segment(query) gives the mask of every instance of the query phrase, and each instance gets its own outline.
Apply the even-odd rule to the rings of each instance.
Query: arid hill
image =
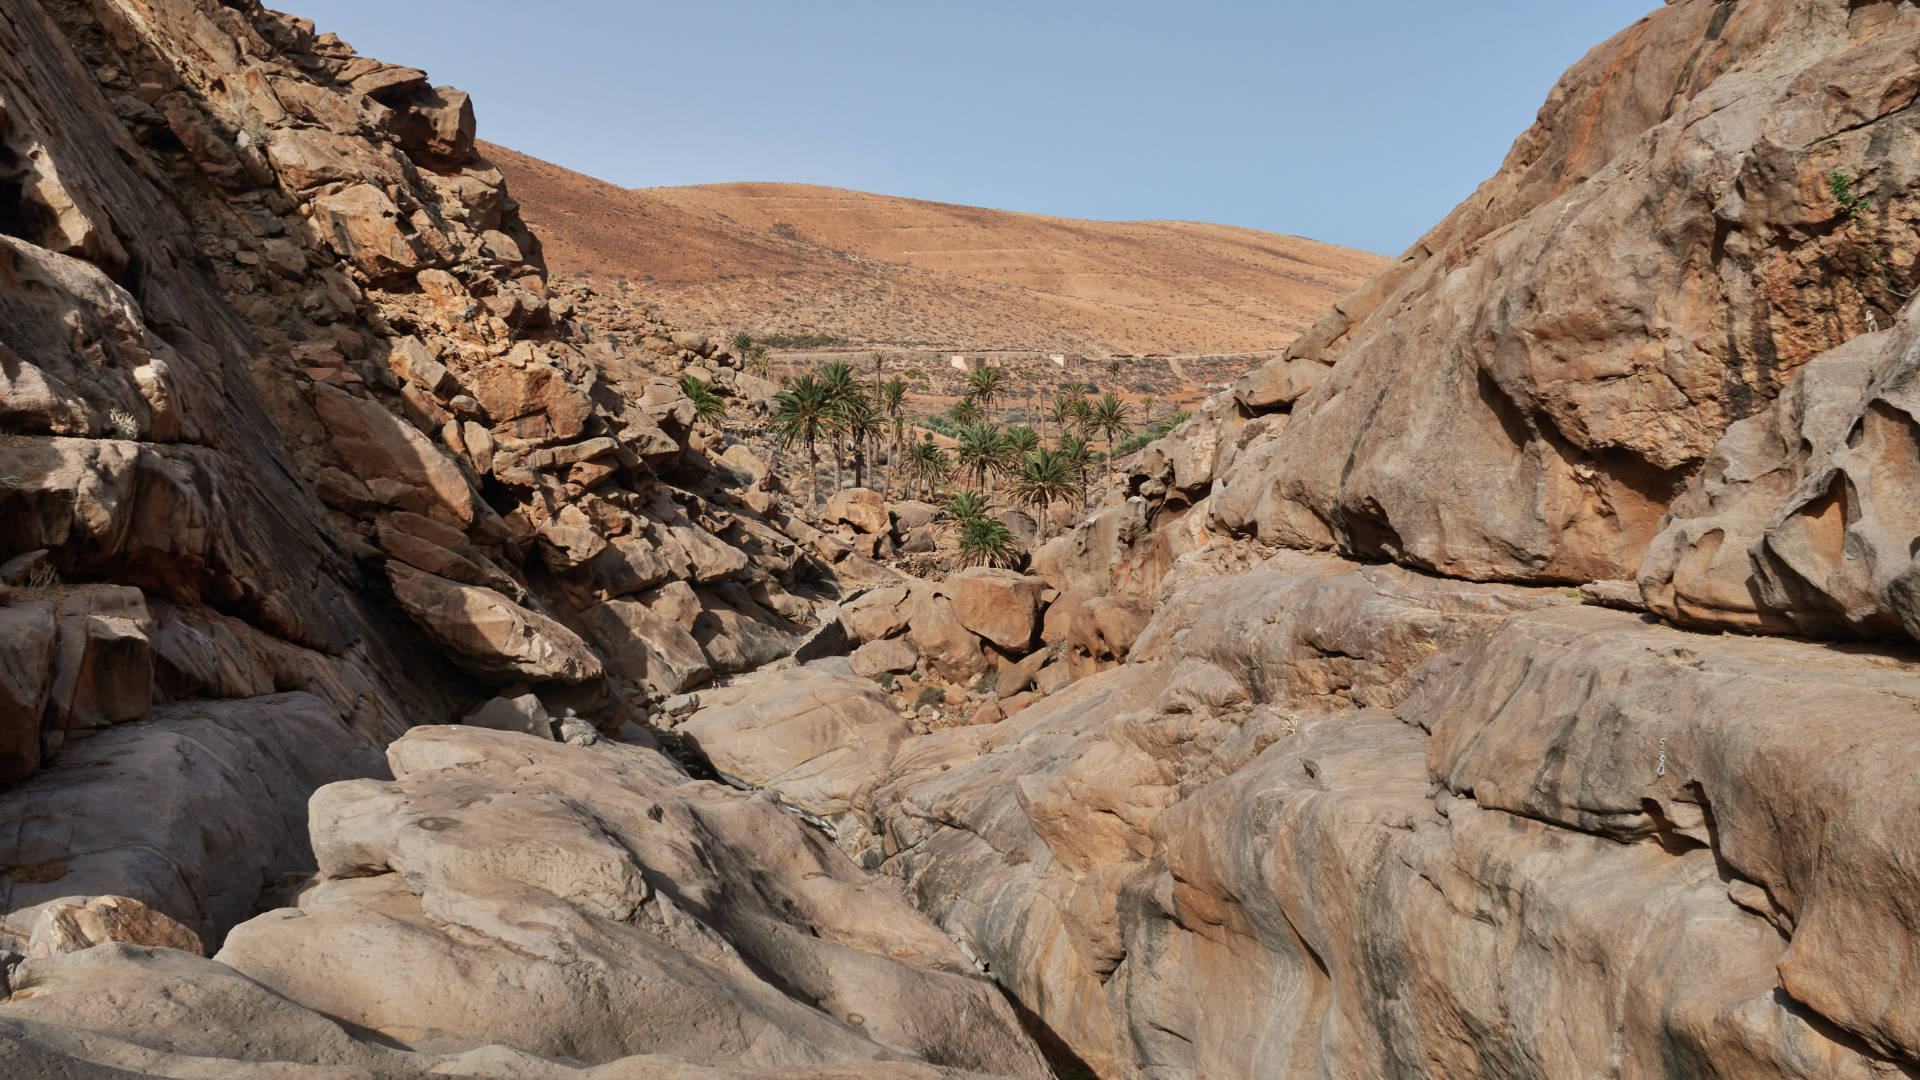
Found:
[[[826,334],[860,345],[1103,353],[1233,353],[1284,347],[1332,303],[1384,263],[1379,256],[1299,238],[1219,225],[1172,221],[1096,222],[1007,212],[799,184],[748,183],[628,190],[492,144],[482,150],[506,177],[528,223],[542,236],[550,269],[559,274],[589,274],[603,290],[622,275],[647,305],[670,322],[715,333]]]

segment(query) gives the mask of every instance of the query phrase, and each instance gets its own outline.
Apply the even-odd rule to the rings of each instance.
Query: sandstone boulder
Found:
[[[884,536],[890,532],[892,523],[886,504],[878,492],[863,488],[853,488],[836,493],[828,500],[821,521],[829,523],[845,523],[860,533],[872,536]]]
[[[28,776],[38,767],[41,757],[41,726],[53,673],[57,628],[52,601],[27,601],[0,608],[0,783]]]
[[[133,945],[168,948],[203,956],[203,947],[197,935],[174,920],[133,898],[116,896],[99,896],[91,898],[77,897],[40,904],[25,954],[29,961],[90,948],[110,942],[121,942]]]
[[[894,749],[909,735],[908,725],[898,716],[889,698],[868,679],[851,675],[830,675],[805,667],[765,673],[701,694],[700,710],[677,728],[721,771],[758,786],[769,787],[816,814],[833,815],[850,809],[860,788],[882,772]]]
[[[963,626],[1002,648],[1018,654],[1027,651],[1034,643],[1041,611],[1040,596],[1048,588],[1046,582],[1011,571],[976,566],[950,576],[944,587],[952,599],[954,612]]]
[[[473,522],[472,494],[459,467],[413,426],[373,401],[359,398],[320,383],[313,388],[313,406],[349,469],[388,505],[445,519],[463,527]]]
[[[543,704],[537,696],[529,693],[511,697],[495,697],[461,719],[463,725],[528,734],[547,740],[553,737],[552,721]]]
[[[920,658],[918,651],[911,642],[905,639],[896,638],[868,642],[852,652],[848,661],[855,675],[865,678],[871,678],[889,672],[898,674],[912,671]]]
[[[1641,568],[1640,587],[1654,612],[1693,625],[1832,636],[1920,636],[1920,575],[1913,558],[1920,545],[1920,519],[1909,497],[1920,480],[1914,464],[1920,451],[1920,399],[1912,388],[1920,367],[1920,325],[1909,316],[1893,329],[1856,338],[1803,366],[1771,408],[1731,426],[1702,470],[1679,498]]]
[[[216,959],[294,1001],[409,1047],[461,1049],[499,1041],[522,1050],[596,1063],[645,1052],[742,1067],[867,1062],[912,1057],[1013,1075],[1042,1076],[1047,1070],[991,984],[973,974],[957,948],[890,889],[870,881],[797,819],[768,799],[686,780],[650,752],[609,743],[580,748],[472,728],[418,728],[389,748],[395,779],[331,785],[315,798],[312,829],[323,881],[302,895],[300,908],[273,912],[234,931]]]
[[[198,702],[159,706],[138,723],[120,725],[64,747],[56,770],[38,773],[0,794],[0,879],[0,915],[62,897],[108,894],[130,897],[179,922],[209,943],[217,943],[228,928],[249,915],[264,881],[311,864],[305,833],[307,796],[322,783],[383,772],[379,756],[329,705],[308,693],[290,693],[230,702]]]
[[[506,681],[552,681],[584,683],[602,676],[601,662],[577,635],[551,618],[522,607],[492,589],[451,581],[400,563],[388,563],[387,572],[400,605],[431,639],[451,651],[458,662],[477,674]]]

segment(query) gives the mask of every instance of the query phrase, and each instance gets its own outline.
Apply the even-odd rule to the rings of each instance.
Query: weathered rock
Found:
[[[885,502],[879,493],[865,488],[853,488],[838,492],[828,499],[821,520],[827,523],[845,523],[861,533],[871,536],[883,536],[891,531],[892,521]]]
[[[963,626],[1000,647],[1018,654],[1027,651],[1034,642],[1039,625],[1040,596],[1047,588],[1047,582],[1011,571],[976,566],[950,576],[944,587],[952,599],[954,612]]]
[[[477,674],[507,681],[522,680],[582,683],[602,676],[600,659],[570,630],[549,617],[526,609],[491,589],[450,581],[400,563],[389,563],[386,570],[402,607],[430,638],[452,652],[456,661]]]
[[[1770,409],[1731,426],[1702,471],[1678,501],[1642,565],[1640,586],[1653,611],[1682,623],[1756,631],[1795,632],[1827,636],[1920,637],[1920,574],[1914,570],[1914,553],[1920,549],[1920,520],[1910,498],[1920,481],[1913,468],[1920,446],[1914,378],[1920,373],[1920,331],[1909,314],[1894,330],[1859,337],[1803,366]]]
[[[460,720],[464,725],[531,735],[544,739],[553,739],[552,721],[537,695],[529,693],[511,697],[495,697]]]
[[[154,657],[148,635],[153,625],[142,592],[136,588],[112,586],[87,586],[61,596],[57,611],[58,641],[46,697],[46,726],[57,731],[84,731],[134,719],[148,712],[154,697]]]
[[[888,503],[887,508],[893,519],[894,532],[898,535],[904,537],[915,531],[930,525],[945,512],[940,508],[928,503],[912,500]]]
[[[791,655],[796,663],[803,664],[830,657],[845,656],[852,650],[853,644],[844,623],[837,616],[824,619],[795,645]]]
[[[950,942],[885,886],[869,880],[775,802],[687,780],[649,752],[606,743],[582,748],[465,728],[420,728],[390,747],[395,782],[360,781],[330,786],[315,798],[314,837],[323,883],[301,895],[301,908],[275,911],[234,931],[216,959],[294,1000],[408,1046],[456,1049],[497,1041],[532,1052],[597,1063],[644,1052],[740,1066],[867,1062],[909,1056],[1028,1077],[1047,1073],[1011,1011]]]
[[[171,918],[131,897],[100,896],[91,898],[77,897],[40,904],[26,951],[27,960],[44,959],[54,955],[78,951],[110,942],[173,949],[203,956],[203,947],[197,935]]]
[[[906,630],[912,615],[911,601],[912,593],[907,586],[892,585],[871,589],[842,606],[841,617],[855,641],[864,643],[894,636]]]
[[[32,773],[39,765],[41,754],[40,728],[52,680],[57,634],[53,602],[31,601],[0,608],[0,782],[20,779]]]
[[[910,641],[903,639],[888,639],[869,642],[852,652],[848,661],[855,675],[865,678],[872,678],[886,672],[905,673],[913,670],[919,659],[919,652]]]
[[[1335,363],[1324,382],[1293,404],[1291,424],[1269,454],[1234,461],[1234,487],[1262,488],[1264,509],[1240,528],[1269,542],[1394,560],[1464,578],[1576,582],[1632,577],[1672,500],[1732,423],[1766,407],[1798,368],[1888,313],[1912,283],[1883,279],[1880,267],[1908,265],[1910,237],[1892,241],[1829,194],[1828,172],[1857,173],[1888,220],[1910,217],[1914,133],[1880,105],[1838,106],[1835,101],[1905,103],[1904,57],[1915,14],[1902,8],[1767,3],[1730,10],[1696,0],[1668,5],[1592,52],[1565,75],[1500,172],[1398,261],[1341,304],[1288,351],[1291,361]]]
[[[1234,384],[1233,398],[1242,407],[1255,412],[1266,412],[1292,405],[1321,382],[1331,370],[1329,366],[1314,359],[1281,357],[1269,361],[1243,376]]]
[[[609,674],[655,696],[673,695],[706,683],[713,675],[711,662],[692,633],[693,618],[684,623],[656,612],[638,601],[613,601],[593,607],[586,615],[586,627],[604,657]]]
[[[678,732],[693,741],[718,770],[759,786],[768,787],[816,814],[829,815],[849,810],[861,789],[881,774],[893,751],[911,733],[885,694],[869,680],[855,676],[823,674],[807,667],[763,673],[724,688],[702,692],[699,711],[679,726]]]
[[[907,605],[909,619],[907,629],[908,636],[932,669],[946,679],[958,681],[971,677],[986,669],[986,658],[979,638],[964,625],[956,615],[952,601],[929,586],[921,585],[913,590]]]
[[[323,701],[303,692],[236,701],[159,705],[140,722],[117,726],[64,747],[55,770],[41,772],[0,794],[0,879],[0,914],[62,897],[109,894],[134,898],[190,928],[205,942],[217,943],[228,928],[250,914],[263,882],[311,864],[305,834],[307,796],[322,783],[382,772],[378,754]]]
[[[380,497],[380,483],[394,484],[409,495],[382,499],[397,508],[425,513],[465,526],[473,521],[472,496],[463,473],[424,434],[377,403],[355,397],[325,385],[314,386],[313,404],[349,469]]]

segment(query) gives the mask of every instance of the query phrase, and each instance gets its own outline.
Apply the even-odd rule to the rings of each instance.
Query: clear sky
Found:
[[[1179,218],[1249,226],[1396,255],[1493,173],[1560,73],[1589,49],[1658,6],[1658,0],[1376,0],[1365,5],[1302,0],[1149,2],[1134,0],[980,0],[937,4],[907,0],[679,0],[669,3],[593,0],[292,0],[284,4],[379,59],[416,66],[473,94],[481,137],[626,187],[758,180],[805,182],[1010,210],[1099,219]]]

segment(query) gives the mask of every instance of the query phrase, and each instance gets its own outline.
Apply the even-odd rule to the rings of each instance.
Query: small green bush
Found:
[[[1835,171],[1827,174],[1828,190],[1830,194],[1846,213],[1850,220],[1859,218],[1861,212],[1870,208],[1871,200],[1854,192],[1852,187],[1855,178],[1847,174]]]
[[[890,671],[882,671],[872,677],[874,682],[889,692],[895,690],[897,681],[894,673]]]
[[[991,693],[998,687],[999,671],[991,671],[982,674],[976,680],[972,688],[975,693]]]
[[[928,706],[936,706],[944,703],[945,698],[944,691],[936,687],[926,686],[919,691],[914,700],[913,705],[915,710]]]

